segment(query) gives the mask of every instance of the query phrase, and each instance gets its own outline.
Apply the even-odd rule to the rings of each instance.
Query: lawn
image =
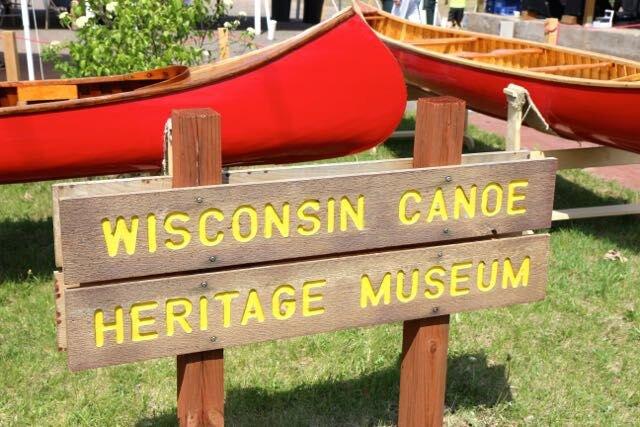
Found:
[[[451,426],[482,425],[637,425],[640,415],[640,222],[636,216],[566,222],[552,228],[552,251],[547,299],[538,303],[452,316],[448,376],[446,423]],[[174,425],[176,406],[175,360],[170,358],[75,373],[67,372],[65,354],[56,351],[52,281],[53,257],[50,183],[0,186],[0,389],[0,425]],[[392,324],[228,349],[225,353],[226,417],[228,425],[393,425],[397,416],[401,324]],[[574,169],[558,175],[555,207],[570,207],[638,200],[638,194]],[[368,153],[347,159],[360,160],[411,155],[410,142],[400,141],[381,146],[375,155]],[[471,129],[477,150],[496,149],[501,138]],[[603,260],[609,249],[619,249],[629,261],[625,263]]]

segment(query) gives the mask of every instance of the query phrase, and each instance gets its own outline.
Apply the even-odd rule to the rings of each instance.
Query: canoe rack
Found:
[[[567,149],[543,150],[522,150],[520,136],[522,123],[527,111],[537,111],[525,88],[511,84],[504,91],[508,106],[507,134],[505,136],[506,144],[505,151],[478,153],[478,161],[504,161],[516,159],[539,159],[552,157],[558,159],[558,170],[569,169],[582,169],[596,167],[629,165],[640,164],[640,154],[605,146],[580,147]],[[557,221],[590,218],[640,214],[640,203],[572,208],[553,211],[552,220]],[[549,129],[545,129],[546,122],[540,117],[530,117],[525,121],[532,127],[541,131],[553,134]],[[426,96],[437,96],[433,93],[424,91],[418,88],[409,86],[408,99],[413,100]],[[412,138],[416,131],[406,130],[394,132],[390,138]]]

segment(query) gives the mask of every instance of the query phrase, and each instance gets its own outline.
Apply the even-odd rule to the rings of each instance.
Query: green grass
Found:
[[[640,222],[636,216],[566,222],[553,228],[548,297],[540,303],[452,315],[447,394],[447,424],[452,425],[637,425],[640,419]],[[171,358],[75,373],[67,372],[65,354],[56,351],[52,281],[53,260],[50,183],[0,186],[0,425],[173,425],[175,421],[175,361]],[[396,422],[401,325],[392,324],[228,349],[225,353],[226,418],[229,425],[388,425]],[[556,207],[580,206],[637,200],[638,194],[579,171],[564,171],[557,180]],[[411,155],[410,143],[399,141],[382,146],[374,157],[383,158]],[[502,146],[500,138],[471,129],[478,151]],[[618,249],[630,260],[626,263],[604,261],[601,256],[610,249]],[[347,160],[372,158],[370,152]]]

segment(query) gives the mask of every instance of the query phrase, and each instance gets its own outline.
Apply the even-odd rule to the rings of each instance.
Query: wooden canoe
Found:
[[[225,165],[293,162],[334,157],[366,150],[382,142],[395,128],[402,116],[406,100],[406,90],[401,71],[394,57],[353,9],[348,9],[332,18],[286,41],[214,64],[191,68],[177,66],[116,77],[0,83],[0,183],[16,182],[141,171],[158,171],[163,159],[163,131],[165,123],[173,109],[210,107],[222,115],[223,161]]]
[[[546,121],[557,134],[570,139],[594,142],[640,153],[640,63],[619,58],[545,44],[505,38],[461,30],[448,29],[418,24],[398,18],[363,3],[356,3],[366,20],[382,40],[392,51],[402,67],[406,82],[445,95],[450,95],[464,99],[470,109],[501,118],[506,118],[507,106],[503,89],[512,83],[526,88]]]

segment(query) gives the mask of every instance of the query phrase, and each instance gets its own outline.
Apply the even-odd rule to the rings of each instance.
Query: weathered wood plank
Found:
[[[349,327],[364,326],[486,308],[500,307],[539,300],[545,296],[549,236],[545,234],[374,253],[336,258],[330,258],[151,280],[67,289],[66,295],[69,366],[73,371],[135,361],[336,330]]]
[[[292,181],[214,186],[60,200],[60,229],[66,284],[84,283],[224,267],[250,263],[289,259],[500,234],[548,227],[550,223],[555,175],[555,159],[525,161],[411,170]],[[466,199],[474,201],[470,211],[465,210],[464,203]]]
[[[169,161],[172,166],[173,175],[172,184],[173,188],[221,184],[222,161],[221,116],[210,109],[191,109],[172,111],[173,135]],[[223,348],[195,353],[176,355],[177,383],[177,413],[180,426],[211,426],[222,427],[224,423],[224,357]]]
[[[412,158],[397,159],[312,165],[294,166],[280,166],[256,168],[235,168],[225,171],[222,176],[223,182],[235,184],[330,176],[358,173],[378,172],[408,169],[412,166]],[[55,259],[57,267],[62,267],[63,263],[60,244],[59,203],[60,198],[69,198],[141,192],[171,188],[172,176],[151,176],[145,177],[89,181],[55,184],[53,188],[53,220]],[[527,151],[508,151],[504,152],[471,153],[462,156],[462,164],[473,164],[527,159],[529,155]],[[412,138],[414,132],[410,130]]]

